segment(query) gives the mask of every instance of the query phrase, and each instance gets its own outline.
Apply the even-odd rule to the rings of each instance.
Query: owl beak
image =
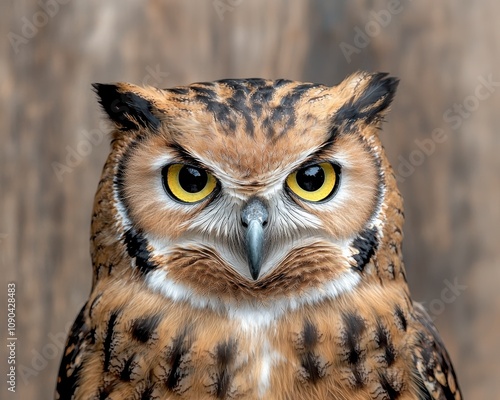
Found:
[[[254,280],[257,280],[260,274],[264,240],[264,228],[267,224],[268,218],[268,212],[264,203],[259,199],[255,197],[252,198],[246,203],[241,212],[241,218],[242,224],[246,230],[245,235],[245,242],[247,255],[249,263],[250,274]]]

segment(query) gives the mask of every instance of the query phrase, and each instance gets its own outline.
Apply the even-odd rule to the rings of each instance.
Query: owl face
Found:
[[[381,167],[384,157],[377,135],[379,124],[393,97],[398,81],[383,74],[356,74],[335,87],[280,80],[227,80],[162,90],[124,84],[95,86],[103,107],[115,125],[113,148],[108,163],[114,218],[115,242],[131,268],[136,269],[150,287],[174,298],[218,299],[222,301],[272,301],[285,298],[312,299],[323,296],[334,296],[355,286],[361,278],[359,272],[367,253],[373,253],[383,225],[384,188],[387,178]]]

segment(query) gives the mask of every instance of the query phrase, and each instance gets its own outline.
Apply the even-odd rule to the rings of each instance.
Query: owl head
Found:
[[[368,280],[398,273],[402,218],[402,205],[393,174],[378,137],[380,126],[394,96],[398,81],[384,74],[356,73],[334,87],[286,80],[231,79],[167,89],[145,88],[126,83],[94,85],[101,104],[113,125],[111,149],[96,196],[92,226],[92,255],[94,266],[94,281],[113,274],[120,279],[141,279],[151,289],[173,299],[189,301],[200,305],[236,302],[286,302],[297,304],[335,296],[351,290]],[[394,251],[382,254],[380,249],[392,247]]]

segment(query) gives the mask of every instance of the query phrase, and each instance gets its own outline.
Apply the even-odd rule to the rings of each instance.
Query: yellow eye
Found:
[[[162,168],[162,176],[164,188],[176,200],[186,203],[196,203],[208,197],[217,187],[217,182],[213,175],[200,168],[183,164],[172,164]]]
[[[296,171],[289,175],[286,181],[287,185],[292,192],[299,197],[305,200],[313,202],[319,202],[325,200],[334,193],[338,185],[340,171],[338,167],[326,162],[324,163],[316,164],[307,166]]]

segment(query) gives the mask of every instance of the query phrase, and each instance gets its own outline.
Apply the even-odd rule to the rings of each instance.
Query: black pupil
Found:
[[[304,190],[309,192],[313,192],[321,188],[325,180],[325,174],[323,169],[317,165],[304,168],[298,171],[296,176],[297,184]]]
[[[206,172],[201,169],[189,166],[183,166],[179,172],[179,184],[186,192],[191,193],[197,193],[204,189],[208,181],[208,177]]]

